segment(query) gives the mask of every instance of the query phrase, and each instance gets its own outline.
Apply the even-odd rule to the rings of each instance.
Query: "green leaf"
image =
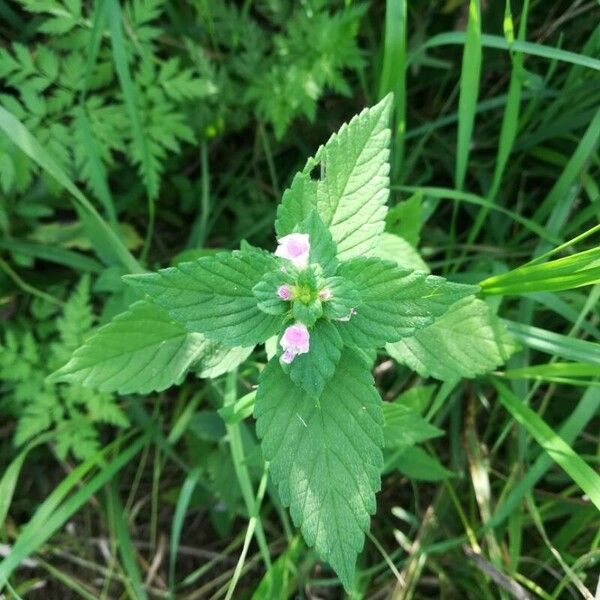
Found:
[[[300,538],[296,537],[290,543],[287,549],[278,558],[263,577],[253,594],[250,600],[271,600],[274,598],[286,599],[291,597],[296,588],[296,580],[298,576],[298,564],[307,558],[304,556],[305,548]]]
[[[418,251],[407,241],[400,236],[385,232],[380,237],[374,251],[374,256],[389,261],[393,262],[402,267],[428,272],[431,270],[421,257]]]
[[[403,404],[399,400],[392,403],[387,402],[383,404],[383,412],[385,421],[384,434],[386,448],[396,447],[409,446],[443,435],[443,431],[431,424],[422,417],[412,408]]]
[[[368,255],[373,249],[379,235],[383,232],[387,198],[389,193],[389,151],[390,133],[389,124],[392,99],[391,93],[374,107],[366,109],[346,124],[323,145],[318,150],[314,157],[309,159],[303,171],[295,177],[291,187],[283,196],[278,212],[276,230],[279,237],[288,234],[316,208],[321,219],[329,229],[337,246],[339,260],[345,260],[357,256]]]
[[[257,307],[257,301],[252,289],[268,270],[278,268],[278,261],[269,253],[254,249],[203,257],[194,262],[182,263],[175,267],[164,269],[157,273],[124,277],[125,281],[149,296],[152,301],[168,312],[171,317],[179,322],[188,330],[203,333],[210,339],[232,346],[250,346],[262,342],[279,331],[283,317],[266,314]]]
[[[595,364],[600,364],[600,343],[574,338],[541,328],[535,327],[522,323],[505,320],[503,322],[511,336],[526,346],[549,355],[562,357],[573,361],[588,362]]]
[[[308,327],[312,327],[323,314],[322,305],[321,301],[317,298],[317,299],[306,304],[299,300],[295,300],[292,305],[292,314],[294,319],[304,324]]]
[[[282,237],[288,234],[293,233],[298,224],[302,222],[310,216],[317,206],[317,194],[318,182],[303,172],[299,172],[295,176],[289,188],[284,191],[281,202],[277,209],[277,219],[275,225],[275,229],[278,237]]]
[[[414,336],[386,346],[387,351],[396,360],[405,364],[423,376],[431,376],[441,380],[450,380],[464,377],[471,378],[490,371],[506,361],[516,348],[514,343],[500,320],[484,301],[471,297],[462,300],[453,305],[448,312],[431,325],[417,332]]]
[[[255,346],[243,347],[229,347],[215,341],[204,339],[201,350],[199,352],[200,358],[193,368],[197,376],[203,378],[216,378],[236,368],[246,360],[253,352]]]
[[[333,319],[337,319],[346,318],[350,316],[352,310],[356,308],[360,302],[360,297],[358,292],[353,283],[341,277],[335,276],[325,279],[325,288],[329,290],[331,294],[331,298],[322,302],[323,314],[326,318]]]
[[[480,283],[482,291],[487,294],[493,294],[512,295],[543,291],[553,292],[567,290],[589,285],[594,285],[600,282],[600,248],[593,248],[569,256],[539,264],[528,264],[503,274],[490,277]]]
[[[397,204],[388,210],[385,221],[385,231],[396,236],[399,236],[408,242],[411,246],[416,247],[419,245],[421,229],[423,225],[423,214],[422,205],[423,193],[417,190],[410,198]]]
[[[70,361],[51,377],[56,381],[66,381],[105,391],[117,391],[122,394],[161,391],[174,384],[180,382],[190,365],[197,360],[205,341],[202,335],[189,332],[160,308],[148,302],[141,301],[136,303],[126,312],[119,315],[111,322],[98,330],[85,344],[75,351]]]
[[[430,481],[442,481],[455,475],[443,466],[437,459],[433,457],[420,447],[412,446],[404,449],[395,457],[391,466],[399,471],[406,476],[413,480]]]
[[[278,270],[267,272],[253,288],[252,291],[258,302],[257,305],[260,310],[268,314],[275,315],[282,315],[290,310],[290,303],[279,298],[278,291],[279,287],[285,285],[292,287],[295,283],[295,278],[287,271]]]
[[[316,397],[320,396],[326,383],[333,375],[340,358],[342,350],[342,340],[335,326],[328,321],[321,318],[310,331],[310,349],[308,353],[298,355],[289,366],[289,375],[293,382],[310,394]]]
[[[340,264],[337,275],[349,280],[357,287],[361,300],[356,315],[352,316],[349,322],[337,324],[345,344],[361,347],[379,347],[412,335],[417,331],[433,323],[434,319],[444,314],[455,301],[473,293],[476,287],[451,283],[440,277],[432,276],[422,272],[400,268],[392,263],[373,258],[355,258]]]
[[[498,392],[498,398],[506,409],[521,426],[525,428],[544,450],[573,480],[585,493],[596,507],[600,510],[600,475],[591,467],[550,427],[541,419],[537,413],[527,406],[512,392],[506,386],[499,382],[493,382]]]
[[[458,126],[455,171],[455,188],[461,190],[464,185],[474,126],[479,89],[482,55],[481,30],[481,13],[480,0],[469,0],[469,17],[467,25],[466,37],[462,61],[458,115]]]
[[[330,232],[320,218],[317,212],[314,209],[307,218],[295,228],[298,233],[305,233],[309,235],[310,247],[309,260],[310,264],[317,263],[321,266],[325,275],[333,275],[338,265],[336,244],[333,240]]]
[[[369,529],[370,517],[376,509],[375,494],[380,488],[380,473],[383,463],[381,448],[383,444],[383,418],[380,400],[366,362],[353,350],[346,347],[333,377],[328,383],[318,401],[293,384],[277,362],[272,360],[263,372],[257,394],[255,417],[265,459],[270,462],[271,477],[278,488],[282,504],[289,506],[294,523],[299,526],[309,546],[314,546],[320,557],[330,563],[346,589],[350,588],[354,575],[356,558],[364,544],[364,532]]]

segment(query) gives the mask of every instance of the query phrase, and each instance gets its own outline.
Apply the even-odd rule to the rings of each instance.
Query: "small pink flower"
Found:
[[[280,344],[284,351],[281,358],[284,363],[289,364],[293,361],[296,356],[300,354],[308,353],[310,344],[309,343],[310,334],[306,326],[301,323],[296,323],[288,327],[287,327],[280,341]]]
[[[290,287],[286,285],[283,285],[278,288],[277,293],[278,297],[282,300],[287,301],[291,299],[291,297],[292,293]]]
[[[351,317],[357,314],[357,311],[354,307],[347,316],[338,318],[337,320],[342,322],[346,322],[350,321]]]
[[[275,252],[276,256],[290,260],[297,268],[302,269],[308,266],[310,247],[309,234],[294,233],[284,236],[278,240],[278,246]]]
[[[319,293],[319,299],[322,301],[327,301],[331,299],[332,297],[332,293],[330,289],[328,288],[323,288]]]

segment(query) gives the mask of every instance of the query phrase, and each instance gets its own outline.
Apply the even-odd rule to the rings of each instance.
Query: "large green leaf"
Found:
[[[254,349],[254,346],[244,347],[230,347],[214,341],[205,338],[197,361],[192,367],[197,376],[203,378],[215,378],[236,368],[249,357]]]
[[[383,411],[385,423],[384,432],[385,444],[386,448],[410,446],[444,434],[444,432],[427,421],[415,410],[409,406],[403,404],[401,400],[390,403],[387,402],[383,404]]]
[[[327,381],[333,376],[342,352],[342,340],[335,326],[326,320],[320,319],[310,331],[310,348],[309,352],[296,357],[289,367],[289,375],[293,382],[315,397],[319,397]]]
[[[170,318],[166,312],[149,302],[142,301],[134,304],[128,311],[117,316],[108,324],[101,328],[82,346],[76,350],[69,362],[52,376],[54,380],[74,382],[103,391],[116,391],[120,393],[146,393],[163,390],[181,380],[192,363],[197,361],[207,340],[201,334],[188,332],[182,325]]]
[[[458,301],[450,310],[431,325],[416,332],[414,336],[403,339],[396,343],[387,345],[386,349],[392,357],[408,366],[423,376],[431,376],[443,380],[449,380],[465,377],[470,378],[490,371],[505,362],[515,349],[515,345],[503,324],[486,303],[473,297]]]
[[[413,480],[422,481],[442,481],[453,476],[453,473],[445,468],[440,461],[429,454],[423,448],[416,446],[409,446],[401,449],[386,469],[388,471],[396,469],[406,476]]]
[[[355,258],[340,264],[337,275],[349,280],[356,286],[361,300],[356,313],[348,322],[337,324],[345,344],[361,347],[377,347],[400,340],[433,323],[435,318],[444,314],[453,303],[462,298],[473,293],[475,287],[451,283],[440,277],[428,275],[427,273],[402,268],[392,263],[373,258]]]
[[[371,515],[376,509],[375,493],[380,487],[380,472],[382,468],[383,422],[381,403],[367,365],[358,353],[346,347],[334,374],[318,400],[294,385],[276,360],[272,360],[263,372],[257,394],[255,413],[258,434],[262,439],[263,454],[270,463],[270,471],[284,505],[289,506],[294,523],[300,527],[306,541],[333,567],[346,589],[350,588],[354,575],[356,558],[364,544],[364,532],[369,529]]]
[[[419,253],[409,242],[395,234],[384,232],[380,237],[374,251],[373,255],[379,258],[397,263],[401,267],[429,272],[430,269],[421,257]]]
[[[257,307],[257,300],[253,293],[253,288],[267,271],[278,268],[278,262],[271,254],[257,249],[250,249],[229,253],[219,253],[150,274],[127,276],[125,280],[142,292],[148,295],[152,301],[168,312],[170,316],[190,331],[203,333],[210,339],[221,342],[229,346],[251,346],[264,341],[279,331],[283,320],[283,316],[266,314]]]
[[[389,123],[393,96],[389,95],[375,106],[363,111],[331,137],[325,145],[320,147],[314,157],[309,159],[303,171],[296,176],[289,190],[284,193],[275,228],[279,237],[288,234],[316,208],[321,219],[330,230],[338,249],[338,258],[342,260],[371,253],[379,236],[383,232],[389,188],[389,148],[390,134]]]
[[[337,248],[331,234],[319,216],[316,210],[313,210],[309,216],[303,222],[298,225],[297,230],[300,233],[308,233],[310,242],[310,263],[318,263],[322,268],[325,275],[332,275],[335,271],[338,263],[337,256]]]

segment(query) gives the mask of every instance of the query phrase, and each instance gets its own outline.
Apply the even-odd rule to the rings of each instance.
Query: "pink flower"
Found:
[[[286,285],[283,285],[278,288],[277,293],[278,297],[282,300],[287,301],[291,299],[291,297],[292,293],[290,287]]]
[[[301,323],[296,323],[288,327],[287,327],[280,341],[280,344],[284,351],[281,358],[284,363],[289,364],[293,361],[296,356],[300,354],[308,353],[309,349],[309,341],[310,335],[306,326]]]
[[[278,240],[278,246],[275,252],[275,256],[288,259],[298,268],[303,269],[308,266],[310,247],[309,234],[294,233],[284,236]]]
[[[327,301],[331,299],[332,297],[332,293],[330,289],[328,288],[323,288],[319,293],[319,299],[323,301]]]

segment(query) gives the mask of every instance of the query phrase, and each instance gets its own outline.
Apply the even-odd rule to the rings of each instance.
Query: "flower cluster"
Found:
[[[278,239],[278,246],[274,253],[278,257],[290,261],[295,270],[300,272],[298,280],[306,279],[310,280],[310,273],[304,278],[302,274],[308,269],[311,248],[309,235],[304,233],[293,233]],[[282,349],[281,361],[286,364],[292,363],[296,356],[310,352],[310,331],[306,325],[298,320],[286,328],[279,342]],[[320,307],[322,302],[329,302],[333,297],[332,290],[328,287],[322,287],[319,291],[310,284],[303,285],[299,284],[295,286],[284,284],[278,287],[276,293],[280,301],[291,302],[298,300],[308,305],[312,303]],[[348,315],[338,317],[338,321],[348,321],[352,315],[356,314],[356,310],[352,309]],[[280,271],[287,273],[285,265]]]

